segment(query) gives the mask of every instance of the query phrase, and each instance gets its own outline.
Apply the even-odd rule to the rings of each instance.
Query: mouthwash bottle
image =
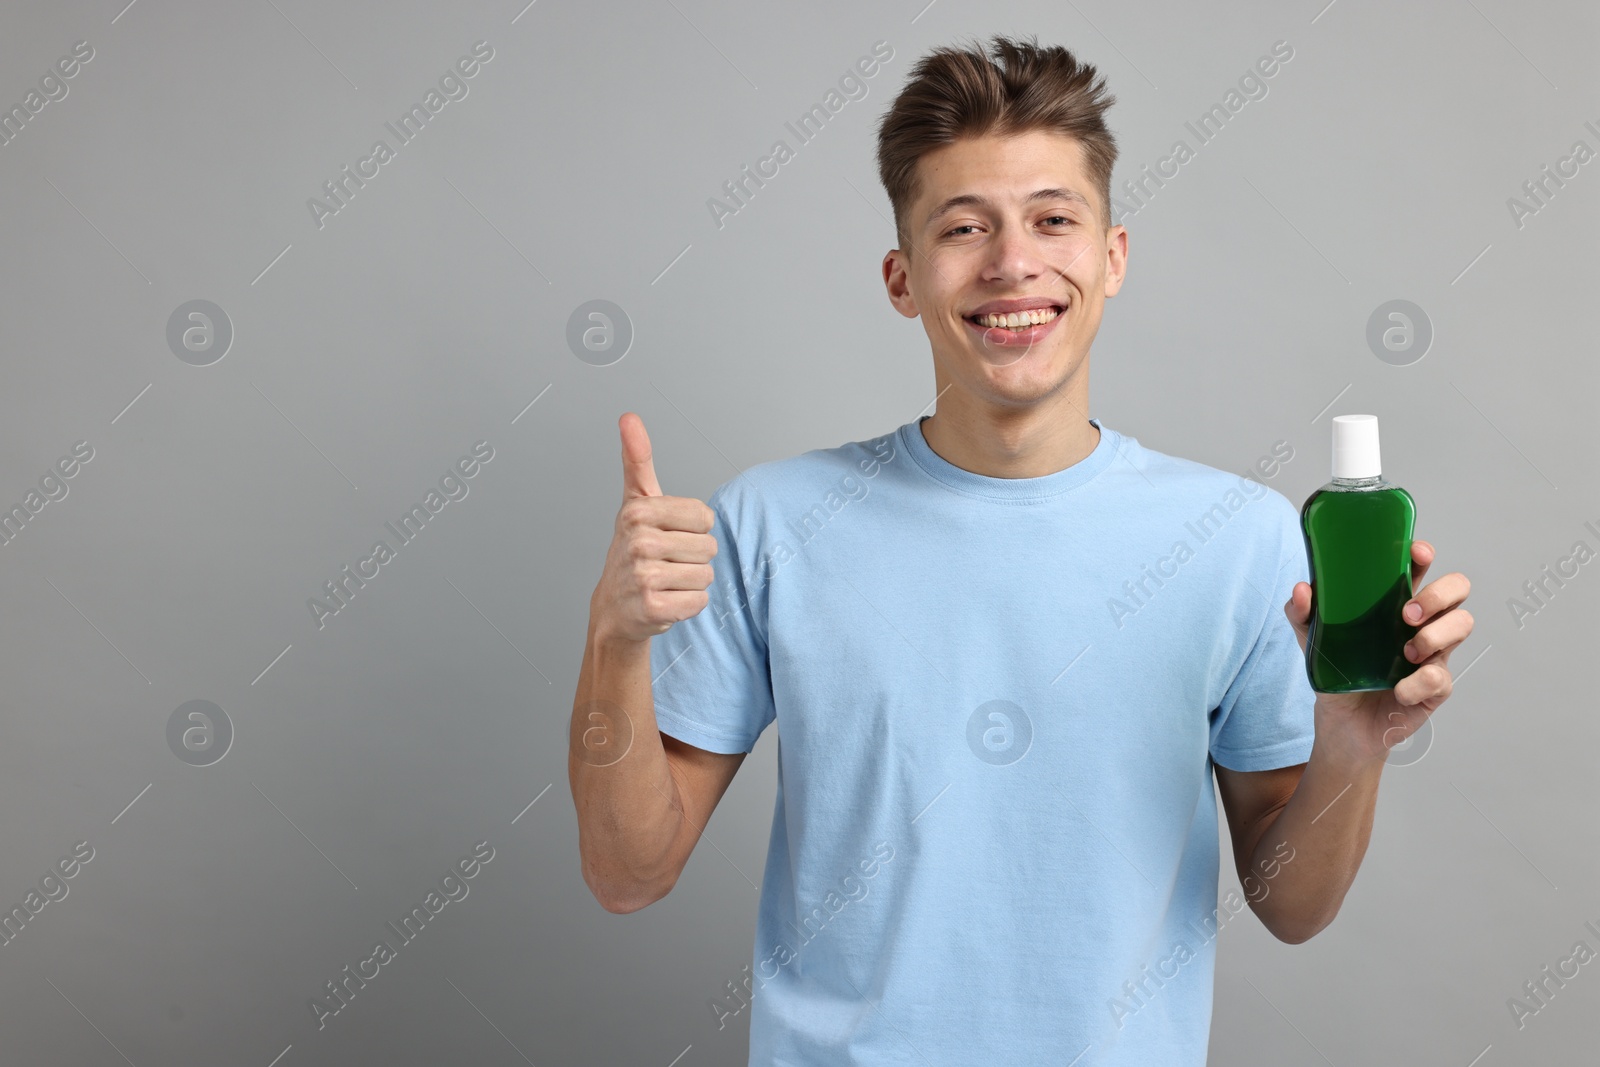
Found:
[[[1310,684],[1317,693],[1341,693],[1389,689],[1417,668],[1404,657],[1403,647],[1419,629],[1403,621],[1402,608],[1412,597],[1411,550],[1416,508],[1409,492],[1381,477],[1378,422],[1374,415],[1337,415],[1332,421],[1332,481],[1310,494],[1300,512],[1307,551],[1312,592],[1306,660]]]

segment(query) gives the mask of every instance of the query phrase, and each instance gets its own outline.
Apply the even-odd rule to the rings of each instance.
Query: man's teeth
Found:
[[[1057,315],[1057,311],[1054,307],[1015,313],[977,315],[973,320],[983,327],[1002,327],[1017,328],[1051,322]]]

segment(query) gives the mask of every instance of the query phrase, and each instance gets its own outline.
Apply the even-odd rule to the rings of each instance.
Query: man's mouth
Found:
[[[1005,314],[987,314],[966,316],[966,320],[984,329],[1000,328],[1019,333],[1034,325],[1040,325],[1051,322],[1066,309],[1058,304],[1048,307],[1021,312]]]
[[[963,318],[975,332],[983,346],[1008,348],[1019,345],[1025,354],[1051,334],[1069,310],[1066,305],[1053,304],[1049,306],[1012,313],[969,315]]]

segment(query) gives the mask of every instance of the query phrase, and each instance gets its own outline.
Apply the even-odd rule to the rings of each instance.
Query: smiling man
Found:
[[[1366,850],[1385,756],[1450,695],[1449,655],[1471,631],[1466,578],[1455,572],[1420,587],[1434,549],[1414,543],[1415,671],[1390,691],[1321,696],[1311,691],[1303,659],[1310,590],[1296,507],[1262,484],[1147,448],[1087,413],[1091,343],[1128,267],[1128,232],[1109,223],[1109,182],[1117,151],[1103,114],[1113,101],[1096,71],[1062,48],[996,38],[986,47],[937,49],[918,64],[879,127],[879,172],[894,208],[898,243],[882,263],[888,299],[903,316],[920,318],[932,351],[937,410],[878,437],[752,467],[701,501],[662,495],[642,422],[621,417],[625,495],[592,608],[568,757],[586,883],[608,911],[637,911],[670,892],[745,754],[777,723],[779,782],[750,965],[735,989],[704,991],[719,1030],[749,1008],[752,1067],[1115,1065],[1198,1067],[1207,1059],[1216,931],[1246,904],[1218,900],[1218,790],[1250,910],[1281,941],[1303,943],[1333,921]],[[1141,572],[1142,606],[1126,618],[1105,608]],[[1205,541],[1191,545],[1190,519],[1220,515]],[[720,857],[704,873],[740,880]],[[1151,581],[1150,560],[1182,563]]]

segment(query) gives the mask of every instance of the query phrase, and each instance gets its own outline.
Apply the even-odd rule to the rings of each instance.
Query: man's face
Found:
[[[942,378],[988,404],[1013,407],[1032,405],[1053,394],[1083,366],[1099,326],[1105,300],[1119,291],[1126,264],[1126,230],[1123,226],[1101,229],[1101,198],[1083,164],[1081,144],[1073,137],[1036,130],[1022,135],[967,138],[928,153],[918,163],[922,191],[906,220],[910,248],[888,252],[882,268],[892,304],[907,317],[921,316]],[[1040,317],[1050,320],[1018,331],[1001,327],[978,313],[1020,301],[1030,306],[1049,305]]]

